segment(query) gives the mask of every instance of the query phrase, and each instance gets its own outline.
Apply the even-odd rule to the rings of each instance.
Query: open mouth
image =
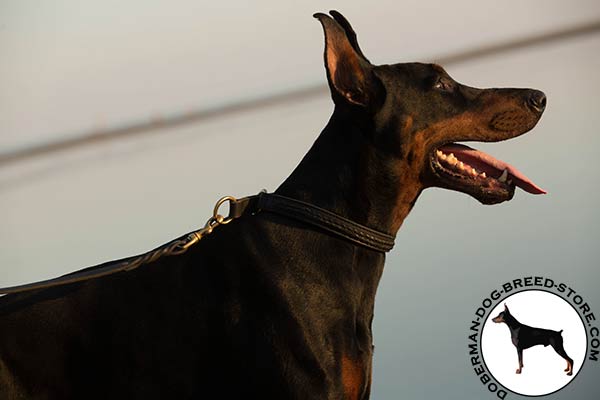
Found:
[[[511,199],[515,189],[517,187],[531,194],[543,194],[547,192],[534,183],[516,168],[483,152],[461,144],[451,143],[437,148],[432,155],[432,166],[435,172],[445,185],[451,188],[471,194],[484,203],[495,203]]]

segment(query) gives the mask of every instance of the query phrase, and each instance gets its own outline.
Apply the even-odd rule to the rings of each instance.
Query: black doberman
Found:
[[[369,399],[373,352],[371,327],[376,290],[383,270],[385,254],[298,220],[265,211],[242,216],[201,241],[182,255],[161,258],[132,271],[30,293],[5,296],[0,305],[0,398],[31,398],[58,399],[156,398],[359,399]],[[375,66],[363,55],[349,22],[333,10],[329,15],[315,14],[325,30],[325,69],[336,110],[305,158],[274,193],[318,206],[361,225],[394,235],[424,189],[435,186],[463,192],[488,205],[512,199],[516,185],[531,193],[544,192],[513,167],[482,152],[453,142],[462,141],[495,142],[515,137],[532,129],[541,117],[546,101],[543,92],[527,89],[477,89],[457,83],[437,64],[411,63]]]
[[[504,310],[491,320],[496,323],[506,323],[510,330],[512,342],[517,349],[519,365],[515,373],[521,374],[523,366],[523,350],[536,345],[542,345],[545,347],[549,345],[563,358],[567,361],[567,367],[565,370],[569,376],[573,374],[573,359],[569,357],[564,349],[563,344],[562,331],[556,331],[528,326],[521,323],[511,314],[506,304]]]

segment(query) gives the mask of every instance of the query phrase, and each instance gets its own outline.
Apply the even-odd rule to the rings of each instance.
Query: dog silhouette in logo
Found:
[[[511,314],[506,304],[504,310],[491,320],[496,323],[504,323],[509,327],[511,335],[512,342],[516,348],[518,353],[519,365],[515,373],[520,374],[523,367],[523,350],[536,345],[542,345],[545,347],[549,345],[563,358],[567,361],[567,367],[565,370],[569,376],[573,374],[573,359],[569,357],[563,347],[562,330],[556,331],[529,326],[521,323]]]

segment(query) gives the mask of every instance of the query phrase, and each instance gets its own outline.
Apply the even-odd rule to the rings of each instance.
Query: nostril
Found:
[[[544,110],[546,105],[546,97],[544,93],[540,91],[533,91],[529,98],[529,103],[536,111],[540,112]]]
[[[541,109],[545,108],[546,104],[546,96],[542,93],[540,92],[536,98],[535,102]]]

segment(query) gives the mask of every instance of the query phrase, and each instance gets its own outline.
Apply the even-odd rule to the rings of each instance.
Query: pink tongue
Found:
[[[516,185],[525,191],[534,194],[546,194],[547,192],[539,187],[523,174],[514,167],[483,152],[464,145],[452,143],[438,148],[446,154],[452,153],[461,161],[484,172],[489,175],[490,167],[494,169],[497,174],[490,177],[496,178],[500,176],[505,169],[507,170],[509,175],[508,179],[512,179]]]

